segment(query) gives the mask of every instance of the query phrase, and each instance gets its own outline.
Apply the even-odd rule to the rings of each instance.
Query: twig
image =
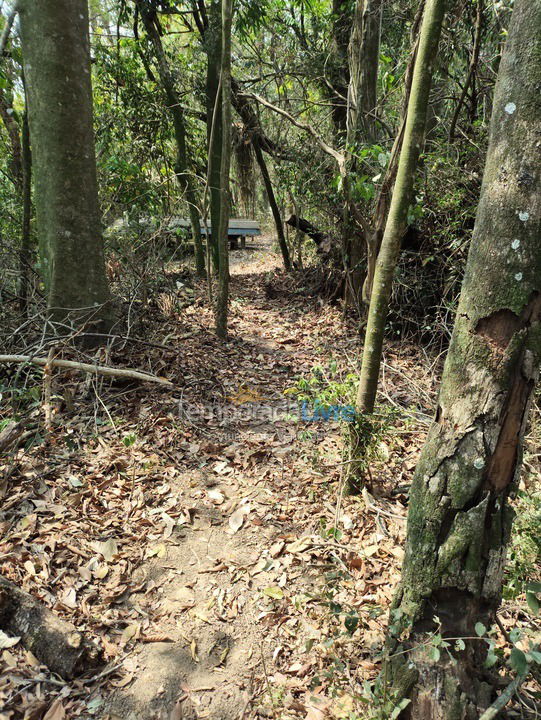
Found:
[[[530,671],[530,667],[528,664],[525,669],[516,676],[514,680],[510,682],[506,688],[490,707],[480,716],[479,720],[493,720],[505,706],[509,701],[527,677]]]
[[[151,382],[172,386],[174,384],[165,378],[156,376],[132,369],[114,368],[85,363],[59,359],[53,359],[48,363],[52,366],[76,370],[89,373],[100,374],[115,377],[119,377]],[[26,355],[0,355],[0,363],[29,363],[41,366],[46,366],[48,362],[48,358],[43,358]]]
[[[323,151],[335,159],[341,171],[345,168],[345,156],[327,143],[318,133],[312,125],[300,121],[295,118],[289,113],[281,108],[273,104],[256,94],[252,93],[242,93],[243,96],[254,99],[263,106],[268,108],[288,119],[293,124],[297,127],[309,133],[316,140]]]

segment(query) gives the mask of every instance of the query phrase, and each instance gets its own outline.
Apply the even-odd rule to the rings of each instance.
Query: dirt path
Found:
[[[278,269],[279,261],[264,240],[257,248],[232,253],[231,341],[223,346],[212,334],[212,318],[201,287],[195,303],[184,308],[173,325],[164,321],[160,342],[173,350],[110,358],[171,377],[178,390],[97,388],[98,402],[91,417],[80,384],[73,414],[59,408],[56,433],[44,450],[21,454],[12,481],[17,490],[4,513],[9,532],[3,549],[12,555],[2,570],[93,636],[105,649],[110,672],[85,685],[50,686],[45,678],[37,695],[35,683],[14,703],[13,691],[37,672],[22,651],[7,658],[14,679],[7,691],[9,718],[29,717],[33,707],[49,707],[55,696],[66,716],[124,720],[290,718],[347,717],[362,692],[362,681],[375,675],[388,603],[398,574],[405,510],[403,501],[370,498],[339,498],[340,428],[336,422],[305,423],[294,419],[295,406],[283,407],[291,387],[318,363],[326,374],[334,362],[351,365],[358,351],[337,310],[305,297]],[[386,467],[397,485],[414,465],[419,440],[405,432]],[[393,384],[393,403],[412,395],[408,379]]]

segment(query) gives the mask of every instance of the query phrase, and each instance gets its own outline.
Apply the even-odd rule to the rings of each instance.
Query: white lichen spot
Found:
[[[526,222],[529,218],[529,213],[526,211],[520,211],[518,214],[519,219],[523,222]]]
[[[14,109],[10,107],[6,109],[6,113],[10,116],[13,115],[14,111]]]
[[[512,249],[516,250],[519,248],[520,244],[520,240],[518,239],[514,239],[511,244]]]
[[[516,104],[513,102],[509,102],[505,105],[504,109],[506,113],[511,115],[515,112],[516,108]]]
[[[480,457],[479,457],[475,459],[473,464],[476,469],[481,469],[484,467],[485,463],[484,459]]]
[[[514,276],[517,281],[521,281],[523,277],[523,276],[522,272],[519,272],[514,275],[516,276]]]

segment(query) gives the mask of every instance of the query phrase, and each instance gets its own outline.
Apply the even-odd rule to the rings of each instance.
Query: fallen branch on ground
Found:
[[[60,618],[41,604],[35,598],[4,578],[0,577],[0,627],[12,636],[20,637],[22,644],[53,672],[66,679],[70,679],[90,669],[97,667],[101,662],[101,653],[98,647],[83,636],[74,625]]]
[[[49,363],[47,358],[36,357],[24,355],[0,355],[0,363],[30,363],[41,366],[51,365],[51,366],[82,371],[82,372],[93,373],[109,376],[152,382],[172,386],[173,384],[167,379],[131,369],[118,368],[114,368],[73,361],[58,359],[52,359]]]

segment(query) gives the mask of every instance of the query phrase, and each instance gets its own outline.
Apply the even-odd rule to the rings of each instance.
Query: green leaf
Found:
[[[436,661],[437,663],[440,659],[441,655],[439,648],[434,646],[430,648],[430,650],[429,654],[432,660]]]
[[[466,648],[464,640],[462,638],[458,638],[455,644],[455,649],[458,651],[462,651]]]
[[[540,607],[540,603],[535,593],[531,592],[526,592],[526,601],[530,609],[534,614],[538,614]]]
[[[527,659],[525,653],[516,647],[514,647],[511,652],[509,662],[511,667],[519,674],[523,674],[526,672],[528,665]]]
[[[475,631],[478,636],[481,637],[485,636],[487,632],[487,629],[483,623],[479,622],[475,624]]]
[[[359,623],[359,618],[356,614],[354,615],[350,615],[346,616],[345,621],[345,626],[349,634],[353,634],[357,628]]]
[[[277,586],[271,586],[262,590],[263,594],[274,599],[279,599],[277,600],[283,599],[284,595],[283,591]]]

